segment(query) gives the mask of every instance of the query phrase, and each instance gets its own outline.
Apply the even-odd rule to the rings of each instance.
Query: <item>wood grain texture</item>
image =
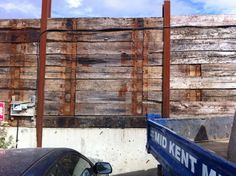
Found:
[[[92,29],[144,27],[163,27],[163,18],[59,18],[49,19],[48,29],[68,30],[64,32],[51,32],[47,34],[48,41],[47,46],[45,100],[45,115],[49,118],[44,122],[45,126],[54,127],[131,127],[144,126],[145,120],[142,115],[149,113],[161,113],[162,100],[163,54],[163,31],[159,29],[155,30],[124,31],[114,32],[73,32],[69,30],[84,29]],[[225,27],[225,25],[236,25],[236,15],[211,15],[202,16],[172,17],[172,26],[190,25],[213,26],[223,26],[215,28],[187,28],[171,29],[171,88],[170,92],[171,110],[171,117],[185,117],[230,116],[235,109],[236,93],[236,44],[235,39],[236,29],[232,27]],[[40,24],[38,19],[22,20],[0,20],[0,100],[9,103],[12,95],[16,96],[18,100],[26,99],[35,94],[36,88],[38,53],[39,46],[37,42],[39,35]],[[22,121],[21,125],[30,125]],[[12,126],[17,125],[13,121]]]
[[[220,39],[214,40],[216,39],[200,40],[180,40],[174,39],[176,40],[171,40],[171,51],[179,51],[177,52],[184,51],[235,51],[236,49],[236,43],[235,39]]]
[[[234,51],[207,51],[201,50],[203,51],[195,51],[177,52],[172,52],[171,55],[171,64],[229,64],[233,63],[234,64],[236,63],[236,59],[234,59],[236,56],[236,52]]]
[[[234,102],[226,102],[228,101],[222,102],[210,102],[198,101],[194,102],[183,101],[179,102],[171,102],[171,113],[172,117],[180,117],[178,118],[190,117],[194,118],[195,116],[196,118],[203,117],[215,117],[230,116],[232,117],[235,111],[236,105],[236,103]]]
[[[201,78],[172,78],[171,81],[171,89],[236,89],[236,77],[215,77],[203,78],[199,77]]]
[[[196,15],[194,16],[173,16],[171,20],[171,26],[192,26],[221,26],[232,25],[236,24],[236,15],[202,15],[198,16]]]
[[[217,40],[220,39],[235,39],[236,32],[236,28],[232,27],[230,28],[200,28],[202,29],[196,28],[180,28],[171,30],[171,39],[176,40],[189,40],[206,39],[204,40],[213,39]]]

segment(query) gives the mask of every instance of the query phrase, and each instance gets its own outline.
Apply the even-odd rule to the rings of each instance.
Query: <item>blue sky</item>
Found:
[[[52,17],[150,17],[161,16],[161,9],[163,0],[52,0],[53,4],[52,9]],[[236,14],[236,0],[171,0],[172,8],[172,15],[184,15],[207,14]],[[41,0],[0,0],[0,19],[15,18],[40,18],[41,8]]]

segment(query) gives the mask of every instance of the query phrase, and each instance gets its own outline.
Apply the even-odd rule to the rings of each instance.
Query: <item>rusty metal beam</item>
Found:
[[[47,3],[47,5],[48,9],[47,7],[48,11],[47,13],[48,15],[47,14],[48,18],[51,18],[51,8],[52,0],[47,0],[48,5]]]
[[[47,36],[45,31],[47,30],[47,21],[50,14],[49,14],[51,10],[50,11],[51,4],[50,6],[51,0],[42,0],[42,7],[41,22],[41,26],[40,33],[41,31],[40,42],[40,56],[39,65],[38,80],[38,84],[37,91],[38,89],[37,96],[37,111],[36,126],[37,132],[36,130],[37,136],[37,147],[42,147],[42,141],[43,125],[44,105],[44,97],[45,77],[45,73],[46,53],[46,44]]]
[[[164,42],[163,65],[163,95],[162,112],[162,117],[167,118],[171,117],[170,116],[170,15],[171,17],[170,10],[170,0],[165,0],[164,2],[163,9],[163,13],[164,29],[163,33],[164,37],[163,38]]]

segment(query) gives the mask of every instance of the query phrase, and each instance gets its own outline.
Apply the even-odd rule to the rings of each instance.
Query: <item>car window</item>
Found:
[[[84,159],[75,154],[69,154],[65,156],[59,161],[60,164],[70,176],[92,176],[92,169],[89,163]]]
[[[53,166],[45,176],[64,176],[64,174],[60,167],[59,167],[57,163],[55,166]]]

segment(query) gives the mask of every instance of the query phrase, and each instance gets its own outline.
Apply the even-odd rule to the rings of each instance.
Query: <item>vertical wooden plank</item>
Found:
[[[64,103],[61,108],[63,111],[63,115],[70,116],[74,116],[75,114],[75,110],[76,92],[76,76],[77,58],[77,45],[76,36],[73,35],[72,38],[72,42],[70,46],[70,61],[67,61],[66,68],[66,73],[70,73],[68,74],[66,74],[65,83],[65,90]],[[77,29],[77,21],[75,20],[68,20],[68,24],[70,23],[72,24],[68,25],[69,28],[72,27],[74,31],[75,30]]]
[[[143,31],[132,31],[132,64],[133,68],[132,73],[132,89],[133,87],[132,96],[132,114],[135,115],[141,115],[143,112],[142,100],[143,98],[142,91],[141,92],[136,90],[142,90],[143,90],[143,63],[143,59],[140,59],[140,57],[143,57]],[[134,20],[134,27],[143,27],[144,25],[144,20],[140,18],[138,18]],[[142,87],[138,88],[140,86],[142,86]]]
[[[146,65],[148,65],[149,55],[149,51],[148,49],[149,45],[148,45],[150,37],[149,35],[150,32],[146,30],[144,30],[143,35],[143,66]],[[146,100],[148,100],[148,96],[149,92],[147,91],[143,91],[143,116],[144,115],[148,113],[148,108],[146,104],[144,102]],[[147,89],[148,87],[148,80],[145,78],[148,78],[148,69],[144,69],[146,70],[143,70],[143,90]]]
[[[163,93],[162,116],[165,118],[169,118],[170,114],[170,0],[165,0],[164,3],[163,9],[164,27],[164,39],[163,37],[164,43],[164,48],[163,55],[164,53],[163,64]]]

